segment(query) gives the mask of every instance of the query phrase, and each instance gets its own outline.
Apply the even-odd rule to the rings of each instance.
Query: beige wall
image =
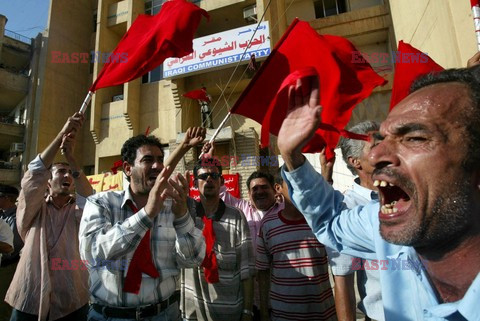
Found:
[[[172,85],[170,81],[162,80],[162,81],[146,84],[142,84],[141,89],[141,97],[140,104],[141,108],[140,119],[140,133],[144,133],[150,125],[151,130],[150,132],[157,137],[159,137],[162,143],[166,143],[176,138],[177,131],[175,118],[179,110],[175,107],[174,100],[172,93]]]
[[[469,1],[447,0],[438,0],[434,1],[422,0],[390,0],[391,13],[394,26],[396,41],[402,40],[412,45],[418,49],[429,54],[434,60],[445,68],[461,67],[466,66],[466,61],[477,51],[477,47],[470,5]]]
[[[35,119],[36,123],[33,128],[32,144],[36,153],[40,152],[50,143],[62,127],[69,116],[78,111],[87,92],[91,79],[89,71],[89,63],[52,63],[52,51],[59,51],[66,54],[90,52],[90,40],[93,30],[91,1],[85,0],[81,1],[57,0],[50,3],[50,14],[48,26],[48,40],[45,39],[42,63],[39,73],[39,79],[35,85],[38,86],[35,98]],[[92,153],[85,153],[83,149],[84,144],[94,144],[83,132],[78,139],[76,149],[77,158],[82,165],[93,164],[94,160]],[[83,130],[87,131],[89,126],[84,126]],[[34,157],[35,153],[31,153],[29,157]],[[57,159],[62,159],[59,154]]]
[[[304,0],[300,1],[291,1],[286,4],[286,14],[288,23],[290,23],[297,17],[302,20],[309,21],[316,19],[314,5],[312,0]]]

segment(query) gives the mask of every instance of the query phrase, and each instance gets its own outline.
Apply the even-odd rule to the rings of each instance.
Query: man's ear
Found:
[[[280,184],[276,183],[274,185],[274,191],[277,193],[282,193],[282,186]]]
[[[349,158],[348,156],[348,161],[351,166],[358,170],[361,170],[362,168],[361,164],[359,160],[354,158],[350,156]]]
[[[133,166],[126,161],[124,161],[123,164],[123,170],[126,176],[130,177],[131,175],[132,168]]]

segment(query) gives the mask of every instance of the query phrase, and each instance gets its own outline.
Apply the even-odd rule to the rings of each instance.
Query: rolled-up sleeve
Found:
[[[367,259],[375,259],[375,245],[373,237],[374,225],[378,228],[378,224],[373,224],[375,214],[378,218],[378,202],[363,207],[359,206],[350,210],[346,209],[343,200],[343,195],[339,192],[334,190],[311,165],[307,160],[303,165],[291,172],[285,171],[285,167],[282,168],[282,175],[288,186],[291,199],[294,204],[305,217],[314,234],[321,243],[339,252]]]

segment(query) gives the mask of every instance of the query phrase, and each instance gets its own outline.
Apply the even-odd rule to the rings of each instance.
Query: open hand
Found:
[[[205,138],[206,133],[206,129],[201,127],[190,127],[186,132],[184,137],[183,146],[189,148],[194,147],[203,142]]]
[[[297,80],[296,86],[290,86],[289,91],[288,113],[281,126],[278,136],[278,147],[282,153],[290,153],[294,151],[300,151],[308,142],[313,136],[318,127],[320,120],[320,114],[321,108],[319,104],[318,76],[315,76]]]
[[[301,150],[313,136],[319,125],[320,119],[321,106],[319,106],[319,88],[317,75],[302,79],[298,79],[296,85],[289,86],[289,91],[288,112],[286,117],[283,122],[278,135],[278,147],[289,171],[303,164],[304,160]]]
[[[170,175],[173,170],[170,166],[166,166],[157,177],[155,183],[153,187],[150,191],[147,203],[144,208],[147,214],[151,219],[155,218],[163,207],[163,203],[167,196],[167,188],[169,187],[168,180]]]
[[[175,174],[167,181],[172,188],[166,190],[166,195],[173,199],[172,211],[177,218],[183,217],[187,211],[187,200],[189,189],[189,185],[187,180],[184,176],[179,173]],[[186,173],[187,178],[189,173]]]

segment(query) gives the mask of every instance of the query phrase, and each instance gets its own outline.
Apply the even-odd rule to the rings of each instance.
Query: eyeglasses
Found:
[[[209,176],[213,178],[211,179],[217,179],[221,177],[222,175],[220,173],[216,173],[215,172],[211,173],[203,173],[198,175],[197,178],[203,180],[207,180]]]

